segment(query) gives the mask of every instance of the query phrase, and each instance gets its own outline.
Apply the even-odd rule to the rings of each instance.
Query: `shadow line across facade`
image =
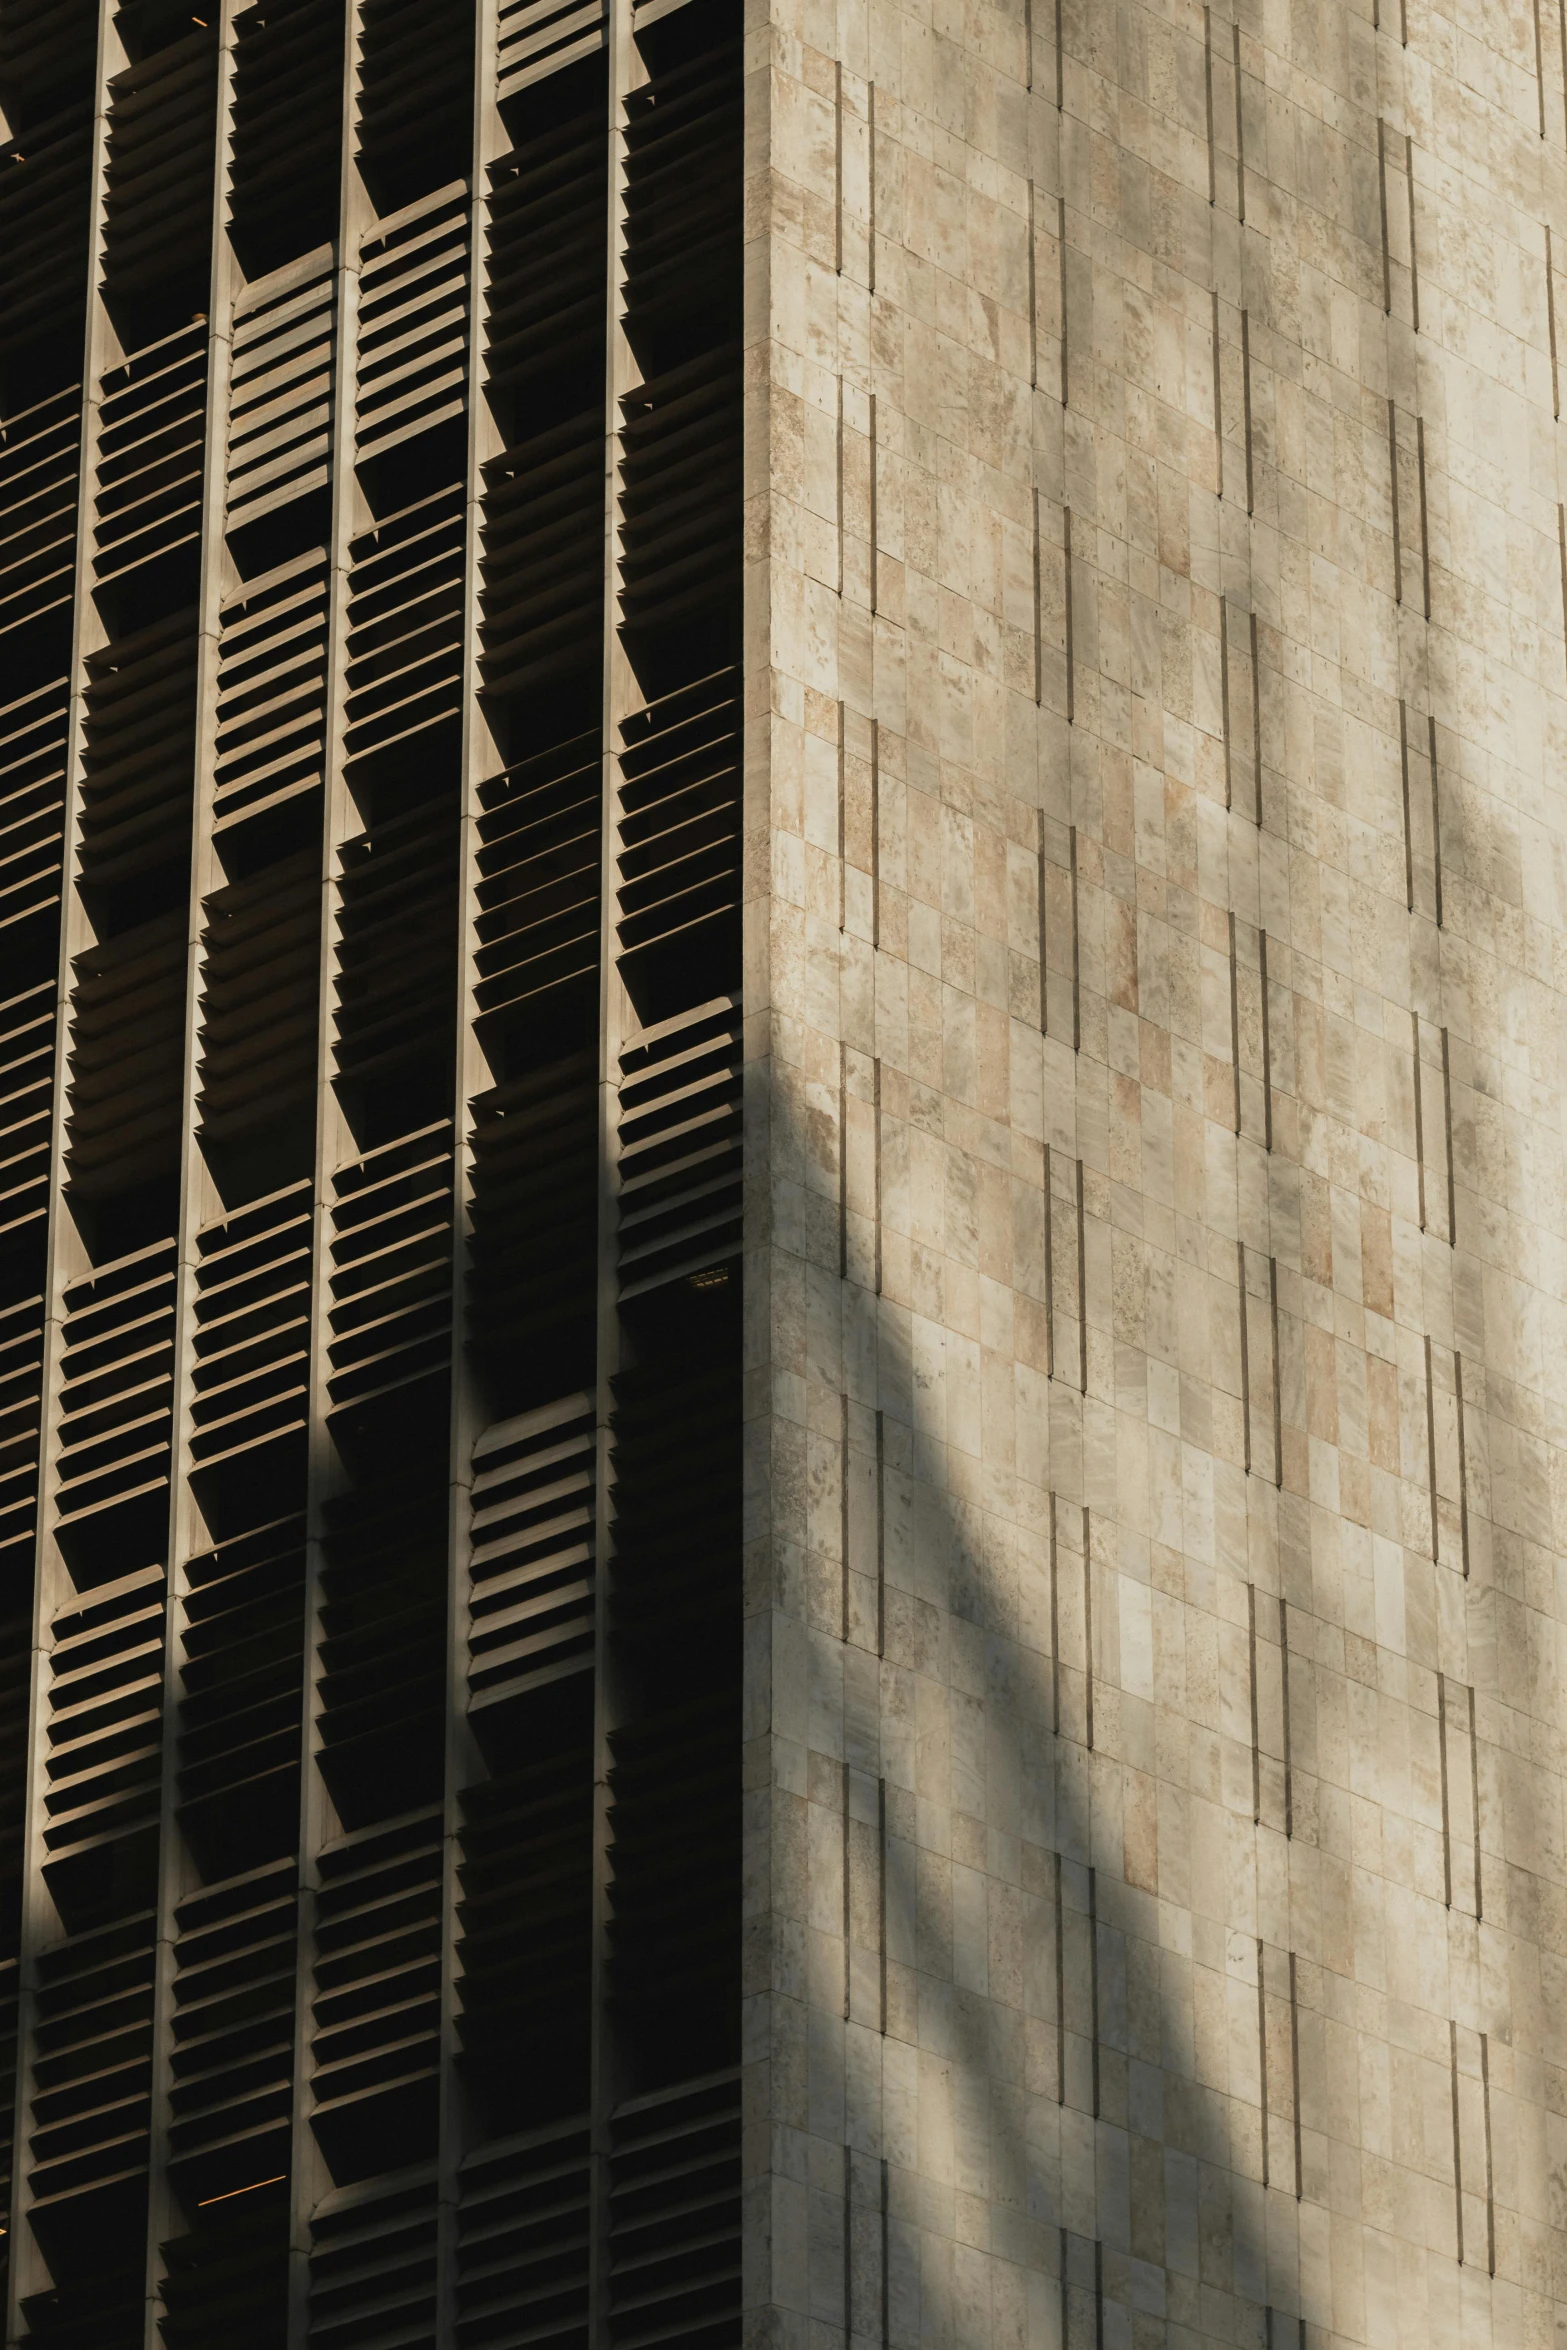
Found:
[[[0,0],[0,2110],[7,2118],[6,2340],[113,2349],[682,2344],[921,2350],[1548,2342],[1559,2328],[1563,1824],[1557,1678],[1564,810],[1567,621],[1554,254],[1567,230],[1567,35],[1411,12],[756,0]]]

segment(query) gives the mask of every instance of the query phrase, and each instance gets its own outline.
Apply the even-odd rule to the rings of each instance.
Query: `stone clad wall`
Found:
[[[750,2193],[746,2290],[758,2341],[951,2346],[1549,2344],[1563,2323],[1563,1832],[1559,1668],[1564,1477],[1564,584],[1558,384],[1567,223],[1567,112],[1560,13],[1355,6],[1062,5],[951,6],[753,0],[750,16],[749,1030],[751,1063]]]

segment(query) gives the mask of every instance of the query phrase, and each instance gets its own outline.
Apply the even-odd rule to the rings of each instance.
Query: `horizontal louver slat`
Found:
[[[297,270],[285,272],[285,282],[273,292],[265,285],[251,290],[234,326],[228,425],[226,507],[231,530],[325,483],[331,442],[332,365],[335,329],[335,284],[328,255],[302,285]]]

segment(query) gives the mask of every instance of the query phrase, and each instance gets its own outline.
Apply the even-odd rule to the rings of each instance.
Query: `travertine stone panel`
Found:
[[[1567,180],[1564,30],[1551,6],[1445,14],[1425,0],[1280,8],[1037,0],[752,0],[748,471],[751,1572],[748,2308],[758,2342],[949,2345],[1552,2343],[1567,2316],[1561,2197],[1564,1900],[1559,1562],[1567,1537],[1563,985],[1567,978],[1567,531],[1557,415]]]

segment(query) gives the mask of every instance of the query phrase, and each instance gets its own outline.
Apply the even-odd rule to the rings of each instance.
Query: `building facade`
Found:
[[[291,0],[0,0],[0,2028],[7,2344],[997,2350],[1557,2344],[1567,2315],[1567,1856],[1560,1684],[1567,1077],[1567,538],[1557,311],[1567,219],[1567,15],[1370,0],[1316,8],[1018,0]]]

